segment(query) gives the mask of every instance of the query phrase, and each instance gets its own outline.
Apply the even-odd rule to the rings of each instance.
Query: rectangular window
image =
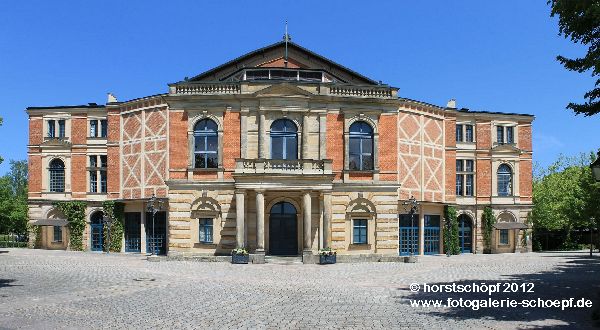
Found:
[[[499,244],[504,245],[508,245],[509,243],[509,230],[507,229],[501,229],[499,235]]]
[[[55,121],[53,120],[48,120],[48,129],[47,136],[51,138],[54,138],[55,136]]]
[[[89,156],[90,163],[90,167],[93,168],[99,167],[97,165],[97,156],[95,155],[91,155],[93,156]]]
[[[475,175],[474,166],[474,160],[468,159],[464,160],[460,159],[456,161],[456,196],[474,196],[474,173]]]
[[[107,124],[107,120],[100,120],[100,137],[106,138],[107,136],[107,128],[108,130]]]
[[[62,227],[60,226],[53,226],[53,241],[56,242],[62,242]]]
[[[472,142],[474,141],[473,134],[473,125],[465,125],[465,141],[468,142]]]
[[[367,219],[354,219],[353,222],[353,244],[367,244]]]
[[[65,127],[65,120],[58,120],[59,130],[59,138],[65,138],[66,134],[64,133],[66,132]]]
[[[199,219],[199,241],[202,243],[212,243],[213,241],[213,219],[209,218],[203,218]]]
[[[98,121],[96,120],[91,120],[90,123],[90,137],[97,137],[98,133]]]
[[[510,144],[514,143],[514,127],[510,126],[508,127],[506,127],[506,143]]]
[[[457,124],[456,127],[456,142],[462,142],[463,140],[463,125],[461,124]]]
[[[95,193],[97,192],[97,173],[95,170],[91,170],[89,173],[90,177],[90,192]]]
[[[105,155],[100,155],[100,167],[102,168],[106,168],[107,166],[107,156]]]
[[[107,191],[107,173],[105,170],[101,170],[100,173],[100,192],[102,193],[106,193]]]
[[[504,144],[504,131],[503,126],[497,126],[497,143],[500,144]]]

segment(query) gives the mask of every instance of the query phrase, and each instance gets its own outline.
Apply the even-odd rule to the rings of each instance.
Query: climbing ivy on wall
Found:
[[[451,206],[445,206],[444,215],[446,223],[444,227],[444,243],[445,251],[450,254],[455,255],[461,254],[460,253],[459,236],[459,232],[456,207]]]
[[[110,225],[110,252],[120,252],[122,248],[122,240],[124,229],[124,204],[120,202],[110,201],[103,201],[103,210],[104,216],[108,216],[112,221]],[[109,225],[104,225],[103,242],[103,247],[104,251],[108,251],[108,230]]]
[[[83,234],[86,226],[85,215],[86,203],[79,201],[62,201],[60,202],[55,202],[54,206],[58,208],[65,216],[68,222],[69,234],[69,249],[79,251],[83,251]]]
[[[491,243],[493,231],[493,226],[495,223],[495,218],[491,207],[487,206],[484,210],[482,217],[483,229],[483,236],[485,251],[483,252],[491,253]]]

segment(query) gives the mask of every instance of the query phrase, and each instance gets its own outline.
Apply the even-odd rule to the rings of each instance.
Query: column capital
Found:
[[[266,190],[267,189],[255,189],[255,192],[258,194],[264,194]]]
[[[246,194],[246,190],[244,189],[235,189],[235,194],[241,194],[245,195]]]

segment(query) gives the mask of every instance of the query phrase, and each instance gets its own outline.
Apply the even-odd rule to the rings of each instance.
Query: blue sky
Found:
[[[106,92],[113,92],[121,101],[167,91],[167,84],[202,72],[247,52],[281,40],[286,19],[294,42],[374,79],[400,88],[401,96],[441,105],[456,97],[458,106],[478,110],[534,114],[534,160],[542,165],[550,164],[561,153],[571,155],[600,148],[598,133],[600,117],[576,116],[564,108],[569,101],[581,101],[583,94],[594,85],[590,74],[579,74],[567,71],[555,60],[556,55],[577,56],[585,50],[558,35],[557,20],[550,17],[546,1],[385,1],[381,2],[347,1],[95,1],[7,1],[0,4],[0,115],[5,119],[0,131],[0,153],[6,160],[0,167],[0,175],[8,171],[8,159],[25,159],[28,132],[27,119],[24,109],[29,106],[69,105],[106,102]]]

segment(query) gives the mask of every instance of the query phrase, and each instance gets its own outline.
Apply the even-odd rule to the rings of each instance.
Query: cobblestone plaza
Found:
[[[0,253],[0,328],[201,328],[205,329],[240,328],[444,328],[533,328],[545,326],[586,328],[593,326],[592,314],[598,302],[598,259],[586,257],[585,253],[545,253],[444,256],[424,256],[415,264],[393,263],[341,263],[326,266],[294,264],[233,265],[228,263],[179,261],[149,262],[142,255],[104,254],[84,252],[8,249]],[[496,308],[483,308],[476,311],[467,308],[411,307],[410,299],[445,299],[450,297],[469,299],[545,299],[586,298],[594,302],[593,308]],[[533,293],[471,294],[438,294],[411,292],[410,284],[492,283],[534,283]]]

